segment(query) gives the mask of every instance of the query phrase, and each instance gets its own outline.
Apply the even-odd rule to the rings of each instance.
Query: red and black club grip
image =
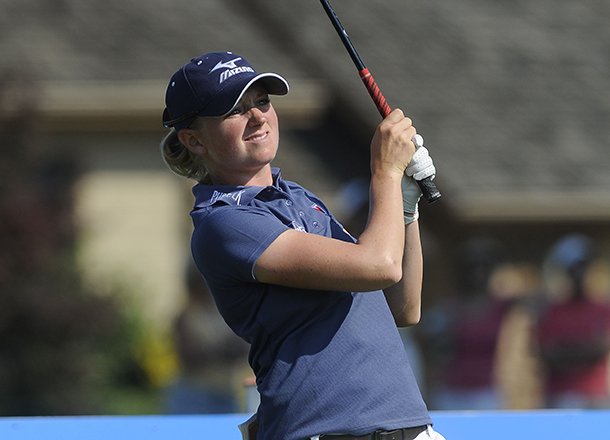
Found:
[[[366,67],[359,71],[360,76],[377,108],[383,118],[387,117],[392,111],[379,87]],[[441,198],[441,194],[433,181],[432,176],[416,181],[417,182],[424,197],[429,203],[431,203]]]
[[[360,77],[365,85],[370,95],[383,118],[387,117],[391,113],[391,109],[377,84],[367,68],[365,68],[359,71]]]

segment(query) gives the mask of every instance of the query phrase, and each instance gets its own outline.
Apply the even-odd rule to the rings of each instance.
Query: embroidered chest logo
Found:
[[[312,208],[322,213],[325,213],[325,211],[318,205],[314,203],[314,204],[311,205],[311,209]]]
[[[295,221],[294,220],[291,224],[293,228],[294,229],[298,231],[305,232],[306,232],[306,230],[303,225],[300,224]]]

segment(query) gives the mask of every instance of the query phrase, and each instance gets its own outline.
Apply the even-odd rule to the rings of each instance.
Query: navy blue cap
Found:
[[[269,94],[278,95],[288,94],[289,86],[286,80],[276,73],[266,73],[258,74],[248,61],[244,58],[231,52],[212,52],[192,59],[178,70],[171,78],[166,91],[166,107],[163,113],[163,125],[168,128],[173,127],[177,130],[188,127],[197,116],[206,116],[215,117],[227,115],[237,104],[247,89],[256,82],[260,82]]]

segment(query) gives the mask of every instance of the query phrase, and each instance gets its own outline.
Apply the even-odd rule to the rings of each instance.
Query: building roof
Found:
[[[438,168],[437,182],[444,195],[443,202],[456,215],[467,220],[610,219],[610,57],[610,4],[604,0],[580,3],[546,0],[431,2],[420,0],[335,0],[331,2],[353,42],[390,103],[407,111],[425,138]],[[144,95],[164,84],[176,68],[195,54],[228,48],[246,56],[258,69],[282,72],[298,90],[316,90],[315,99],[327,98],[343,115],[343,130],[371,132],[380,119],[349,58],[318,1],[233,0],[107,1],[58,0],[50,1],[21,0],[3,3],[0,19],[0,69],[24,69],[47,84],[115,83],[119,88],[139,81],[156,85],[139,93]],[[162,106],[164,86],[155,97],[146,99],[147,106]],[[367,155],[366,143],[352,154]]]

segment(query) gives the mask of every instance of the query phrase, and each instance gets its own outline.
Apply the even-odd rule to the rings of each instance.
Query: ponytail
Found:
[[[180,176],[193,179],[199,182],[204,180],[208,173],[200,158],[184,146],[180,141],[176,130],[173,127],[166,136],[162,140],[160,144],[161,155],[165,163],[172,172]]]

